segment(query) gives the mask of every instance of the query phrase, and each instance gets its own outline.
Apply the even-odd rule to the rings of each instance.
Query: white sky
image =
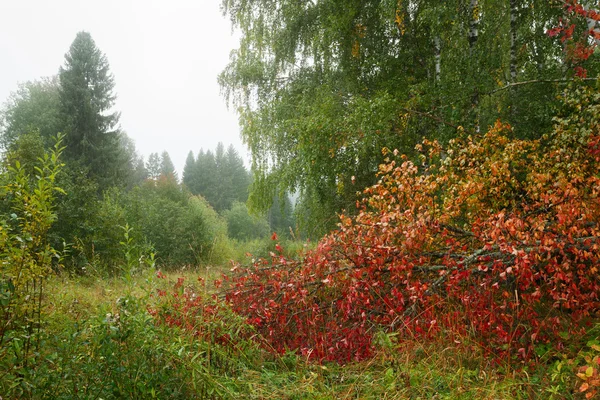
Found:
[[[221,15],[219,0],[0,0],[0,103],[4,103],[11,92],[16,90],[18,83],[56,74],[77,32],[84,30],[90,32],[97,46],[106,56],[115,79],[116,110],[121,112],[121,128],[135,141],[138,152],[146,157],[152,152],[168,151],[180,175],[187,155],[191,149],[196,155],[201,148],[214,150],[220,140],[227,146],[232,143],[244,159],[248,159],[247,151],[240,140],[237,117],[232,110],[227,110],[225,100],[221,97],[217,76],[227,64],[230,51],[237,47],[237,38],[232,35],[230,20]]]

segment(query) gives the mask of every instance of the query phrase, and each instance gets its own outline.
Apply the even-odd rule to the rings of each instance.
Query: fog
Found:
[[[168,151],[180,174],[188,152],[215,148],[218,142],[232,143],[247,161],[248,156],[239,136],[237,117],[233,111],[228,111],[217,82],[217,75],[227,64],[230,51],[236,47],[237,40],[232,33],[230,21],[220,12],[220,0],[116,0],[94,1],[70,0],[0,0],[0,102],[4,103],[11,92],[16,90],[18,83],[56,74],[77,32],[84,30],[90,32],[98,47],[106,56],[115,79],[117,99],[115,109],[121,113],[121,127],[135,142],[139,153],[147,157],[152,152]]]

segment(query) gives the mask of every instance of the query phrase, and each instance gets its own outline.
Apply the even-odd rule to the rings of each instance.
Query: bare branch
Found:
[[[474,134],[475,133],[461,126],[457,125],[454,124],[444,120],[439,117],[423,112],[402,107],[401,109],[409,113],[414,114],[425,117],[453,128],[457,130],[462,130],[470,134]]]
[[[578,80],[585,81],[595,81],[599,78],[573,78],[569,79],[543,79],[533,80],[518,82],[510,83],[506,85],[488,92],[487,95],[490,95],[495,93],[501,91],[515,87],[520,86],[539,83],[566,83],[573,82]]]

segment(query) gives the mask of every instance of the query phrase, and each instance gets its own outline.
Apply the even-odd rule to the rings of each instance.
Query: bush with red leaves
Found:
[[[531,358],[537,343],[561,347],[564,330],[576,335],[585,329],[585,322],[600,308],[600,183],[598,147],[600,120],[600,94],[582,87],[570,90],[565,102],[570,111],[565,118],[557,119],[554,131],[539,141],[510,140],[511,127],[499,122],[481,137],[460,137],[444,148],[436,142],[425,141],[420,147],[423,157],[417,164],[384,149],[389,158],[380,168],[380,182],[364,191],[356,217],[340,216],[340,228],[322,239],[300,262],[272,253],[271,260],[260,260],[249,268],[237,267],[237,273],[225,279],[226,301],[264,336],[275,351],[295,350],[310,359],[346,362],[369,358],[373,353],[373,336],[377,331],[394,332],[401,338],[445,336],[450,340],[471,337],[498,357]]]

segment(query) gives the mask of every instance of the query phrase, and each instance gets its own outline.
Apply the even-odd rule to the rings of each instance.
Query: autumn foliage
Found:
[[[592,56],[600,40],[600,29],[595,27],[600,21],[600,14],[592,8],[583,6],[579,0],[564,0],[565,17],[559,20],[558,25],[548,30],[548,35],[552,37],[559,37],[564,48],[565,60],[572,66],[576,76],[583,78],[587,77],[587,71],[582,64]]]
[[[379,169],[380,182],[364,191],[355,218],[341,214],[339,228],[321,240],[316,249],[298,261],[273,252],[270,260],[259,260],[247,269],[236,265],[236,273],[226,279],[227,302],[253,325],[277,352],[296,351],[311,359],[345,362],[369,358],[374,352],[373,338],[378,332],[393,333],[400,338],[442,337],[458,342],[465,338],[477,341],[493,355],[523,359],[534,358],[536,345],[561,348],[565,334],[581,334],[600,305],[600,229],[600,185],[599,160],[600,94],[588,88],[571,88],[565,99],[564,118],[557,118],[553,132],[536,141],[511,140],[511,127],[498,121],[485,135],[474,137],[462,135],[445,146],[425,140],[418,149],[423,157],[416,163],[385,149],[388,160]]]

